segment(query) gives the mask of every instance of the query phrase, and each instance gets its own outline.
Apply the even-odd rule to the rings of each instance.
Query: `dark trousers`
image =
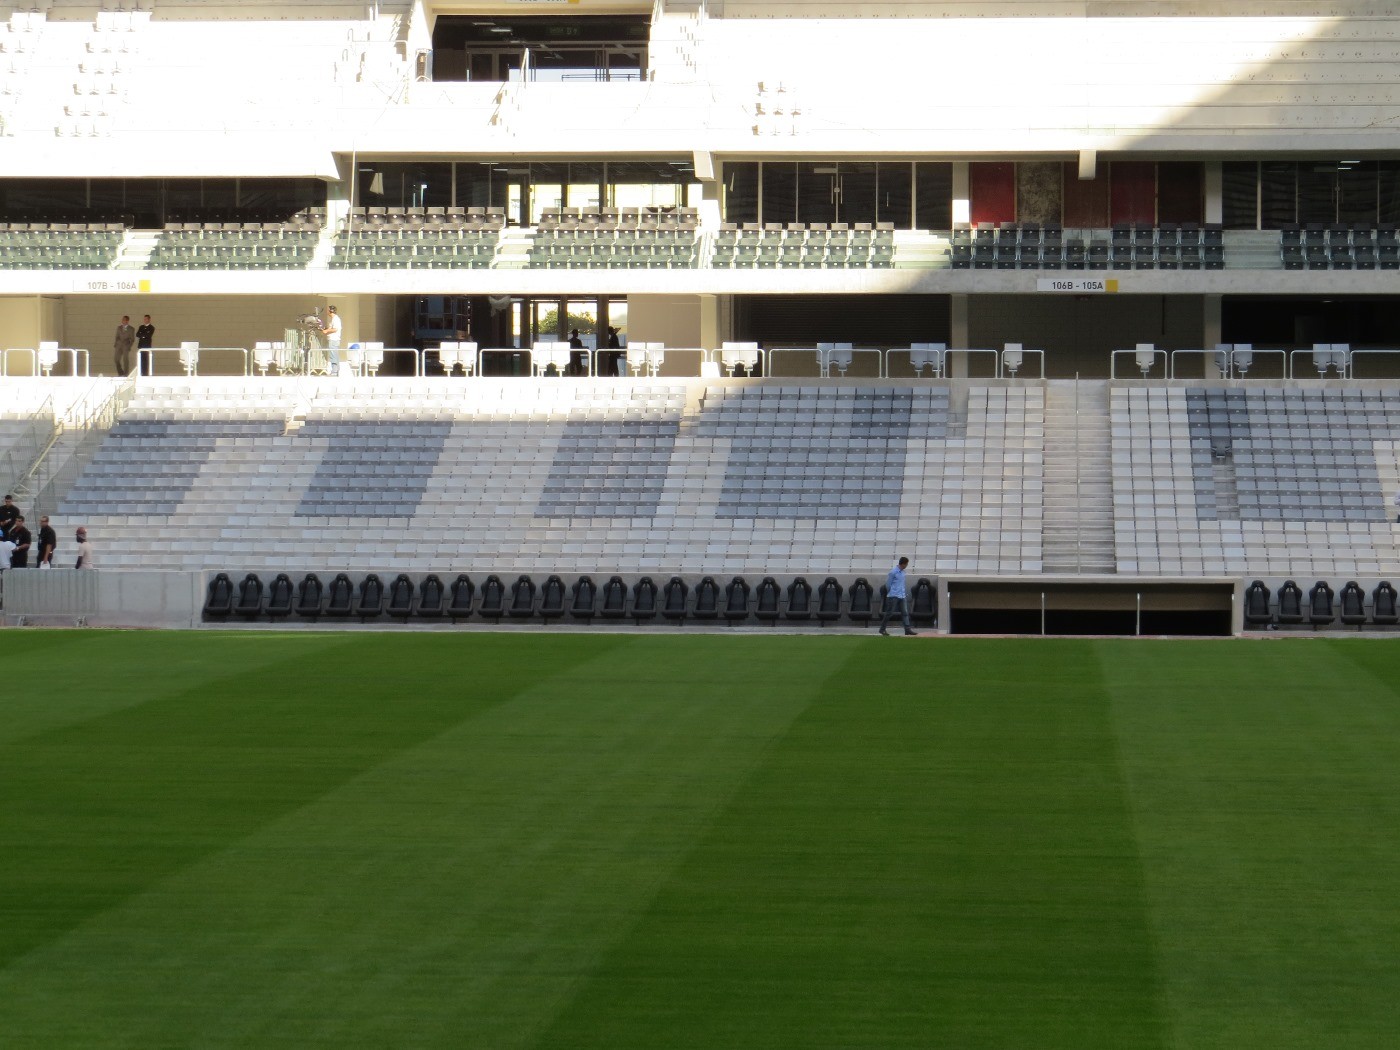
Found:
[[[896,610],[900,613],[905,631],[911,631],[912,627],[907,602],[904,597],[887,597],[885,600],[883,613],[879,629],[884,630],[892,614]]]

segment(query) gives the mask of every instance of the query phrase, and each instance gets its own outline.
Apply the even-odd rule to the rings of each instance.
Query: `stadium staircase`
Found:
[[[1047,382],[1045,393],[1043,563],[1044,573],[1116,573],[1114,543],[1108,387],[1107,381],[1054,380]]]
[[[112,268],[116,270],[144,270],[148,267],[150,259],[157,246],[160,236],[160,231],[132,230],[126,234]]]

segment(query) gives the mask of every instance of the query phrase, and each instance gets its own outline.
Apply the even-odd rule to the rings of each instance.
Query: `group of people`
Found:
[[[131,357],[134,348],[139,358],[140,350],[148,350],[152,348],[156,329],[150,315],[143,315],[143,323],[139,326],[132,327],[129,315],[123,315],[116,329],[114,340],[114,363],[118,375],[125,377],[130,373],[132,364]],[[141,359],[142,374],[149,366],[148,359]]]
[[[613,353],[600,353],[598,361],[598,375],[621,375],[626,373],[622,365],[625,360],[625,353],[622,353],[621,338],[619,328],[608,325],[605,343],[605,348]],[[578,376],[586,375],[588,370],[587,348],[576,327],[570,331],[569,345],[572,351],[568,370],[570,375]]]
[[[37,555],[36,566],[41,569],[55,568],[55,556],[58,544],[56,534],[47,515],[40,517],[37,540],[26,524],[26,520],[13,499],[13,495],[6,493],[0,506],[0,568],[29,568],[31,554]],[[76,532],[77,555],[75,569],[94,569],[92,549],[85,528],[77,527]]]

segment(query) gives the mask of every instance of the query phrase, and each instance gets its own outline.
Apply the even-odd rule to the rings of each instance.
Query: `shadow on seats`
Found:
[[[749,617],[750,587],[742,576],[734,576],[726,586],[725,595],[724,617],[726,621],[733,623],[745,620]]]
[[[657,586],[649,576],[644,576],[634,585],[633,590],[632,616],[638,625],[644,619],[654,619],[657,612]]]
[[[664,586],[662,609],[663,618],[674,620],[682,626],[687,614],[689,587],[680,576],[672,576]]]
[[[299,617],[316,618],[320,616],[322,611],[323,586],[316,573],[308,573],[299,584],[297,589],[296,612]]]
[[[289,576],[285,573],[279,573],[275,578],[269,589],[267,601],[264,611],[269,617],[282,618],[290,616],[295,598],[294,586]]]
[[[433,617],[441,617],[443,613],[444,592],[441,580],[436,574],[429,574],[420,581],[417,611],[417,615],[424,618]]]
[[[414,588],[412,580],[406,574],[400,573],[395,578],[390,587],[387,605],[385,611],[389,617],[402,619],[406,622],[412,616]]]
[[[232,610],[234,590],[229,574],[221,572],[212,579],[208,586],[206,601],[203,608],[203,615],[207,618],[222,618],[228,616]]]
[[[325,617],[346,618],[352,615],[354,595],[354,586],[347,573],[339,573],[333,579],[329,587],[327,603],[324,612]]]
[[[557,575],[550,575],[541,589],[538,615],[545,619],[558,619],[564,615],[565,607],[566,589],[562,578]]]
[[[247,618],[255,618],[261,614],[263,605],[263,585],[258,575],[254,573],[248,573],[239,585],[237,600],[233,610],[240,616]]]
[[[582,575],[572,587],[572,602],[570,612],[572,617],[591,621],[596,614],[597,596],[597,590],[594,582],[589,575]]]
[[[474,584],[466,574],[459,574],[450,587],[449,602],[446,612],[454,621],[471,615],[475,593]]]
[[[361,583],[358,598],[355,604],[355,613],[362,621],[367,618],[380,616],[384,610],[384,591],[382,581],[377,574],[369,573]]]

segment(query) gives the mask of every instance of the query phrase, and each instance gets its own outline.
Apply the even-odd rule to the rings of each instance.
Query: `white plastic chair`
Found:
[[[180,344],[179,353],[180,363],[187,376],[197,375],[200,344],[196,341],[185,341]]]
[[[46,377],[50,376],[58,361],[58,349],[56,344],[41,343],[37,353],[37,362],[41,374]]]
[[[269,341],[255,342],[253,353],[254,364],[261,375],[266,376],[268,371],[275,364],[275,355],[273,344]]]
[[[827,351],[827,372],[828,376],[832,367],[836,368],[842,377],[845,378],[853,362],[854,349],[837,344],[834,348]]]
[[[1023,343],[1005,343],[1002,355],[1002,365],[1004,374],[1014,378],[1023,365],[1024,359]]]
[[[942,374],[944,367],[944,356],[946,352],[946,344],[940,343],[912,343],[910,350],[910,363],[917,377],[922,378],[924,369],[929,367],[933,378],[937,378]]]
[[[732,377],[739,366],[743,366],[746,375],[751,375],[758,362],[759,351],[756,343],[727,342],[722,345],[720,353],[721,363],[726,373]]]
[[[1156,350],[1154,344],[1146,343],[1136,343],[1135,362],[1143,377],[1147,378],[1156,360]]]

